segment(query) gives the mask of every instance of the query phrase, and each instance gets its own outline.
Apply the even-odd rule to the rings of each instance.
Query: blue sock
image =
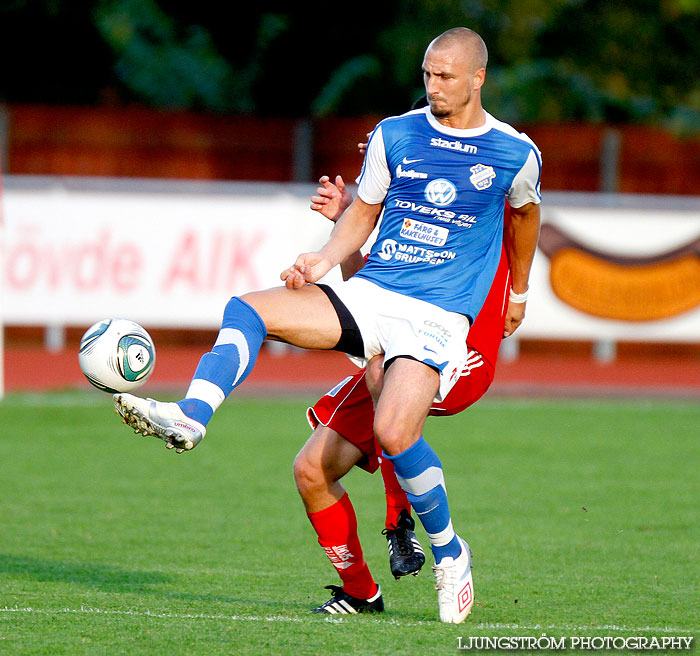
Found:
[[[447,499],[442,466],[438,457],[422,436],[419,440],[403,452],[395,456],[390,456],[383,452],[383,456],[393,462],[398,480],[428,535],[436,564],[446,557],[458,558],[461,550],[461,544],[453,529]]]
[[[204,425],[208,423],[214,413],[231,391],[247,377],[254,365],[267,331],[262,319],[252,307],[238,297],[233,297],[226,306],[220,331],[214,346],[210,352],[203,355],[196,370],[186,395],[178,404],[186,415]]]

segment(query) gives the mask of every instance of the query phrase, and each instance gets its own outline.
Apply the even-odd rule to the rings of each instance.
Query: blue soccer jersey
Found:
[[[541,157],[538,149],[528,137],[487,114],[485,124],[478,128],[464,130],[445,127],[437,121],[427,107],[383,120],[372,133],[359,179],[358,195],[366,204],[384,203],[383,215],[377,239],[363,269],[356,274],[390,290],[435,304],[447,310],[465,314],[473,321],[486,298],[498,266],[502,246],[504,204],[506,197],[513,208],[541,201],[540,190]]]

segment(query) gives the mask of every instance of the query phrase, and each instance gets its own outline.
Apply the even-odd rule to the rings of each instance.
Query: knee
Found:
[[[380,415],[375,415],[374,430],[375,435],[385,453],[389,455],[396,455],[404,450],[402,446],[405,436],[392,418],[385,415]]]
[[[392,456],[402,453],[420,439],[422,432],[422,423],[418,424],[406,419],[397,408],[385,406],[375,413],[374,427],[375,435],[384,452]]]
[[[321,488],[325,487],[326,483],[326,479],[325,474],[321,466],[317,463],[312,461],[304,449],[302,449],[295,458],[293,467],[294,479],[299,493],[303,497]]]

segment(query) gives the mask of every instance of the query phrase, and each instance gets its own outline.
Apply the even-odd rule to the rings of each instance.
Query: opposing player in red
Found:
[[[340,479],[356,465],[372,473],[380,466],[384,481],[387,505],[384,533],[387,537],[391,572],[397,578],[410,574],[416,575],[425,562],[424,552],[414,533],[415,523],[411,515],[411,506],[396,477],[392,462],[383,458],[372,429],[374,416],[373,403],[365,381],[367,370],[363,369],[338,384],[307,411],[307,418],[314,431],[295,459],[294,476],[308,516],[318,536],[319,543],[338,572],[343,586],[331,585],[332,598],[311,611],[320,613],[343,614],[383,611],[383,600],[380,588],[374,580],[364,559],[358,535],[355,512]],[[520,298],[510,296],[510,273],[504,249],[489,295],[468,336],[469,357],[457,383],[444,400],[431,408],[430,415],[450,415],[460,412],[481,398],[492,382],[501,339],[514,331],[524,318],[525,305]],[[317,196],[312,197],[312,208],[335,222],[353,199],[339,175],[333,185],[327,177],[322,178]],[[362,267],[364,260],[358,251],[341,265],[343,277],[348,278]],[[382,359],[380,355],[368,363],[374,375],[382,375]],[[505,325],[509,302],[511,320]],[[506,239],[508,231],[508,208],[506,204]],[[469,606],[473,603],[473,597],[462,601]]]

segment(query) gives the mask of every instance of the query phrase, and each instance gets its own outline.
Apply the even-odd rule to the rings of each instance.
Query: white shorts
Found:
[[[438,403],[443,400],[457,380],[467,361],[467,351],[466,340],[469,329],[469,322],[466,316],[446,310],[427,302],[390,291],[362,278],[352,278],[347,281],[328,284],[348,310],[358,326],[364,345],[364,360],[350,357],[362,367],[373,357],[383,353],[386,361],[399,356],[409,356],[439,371],[441,381],[435,399]]]

